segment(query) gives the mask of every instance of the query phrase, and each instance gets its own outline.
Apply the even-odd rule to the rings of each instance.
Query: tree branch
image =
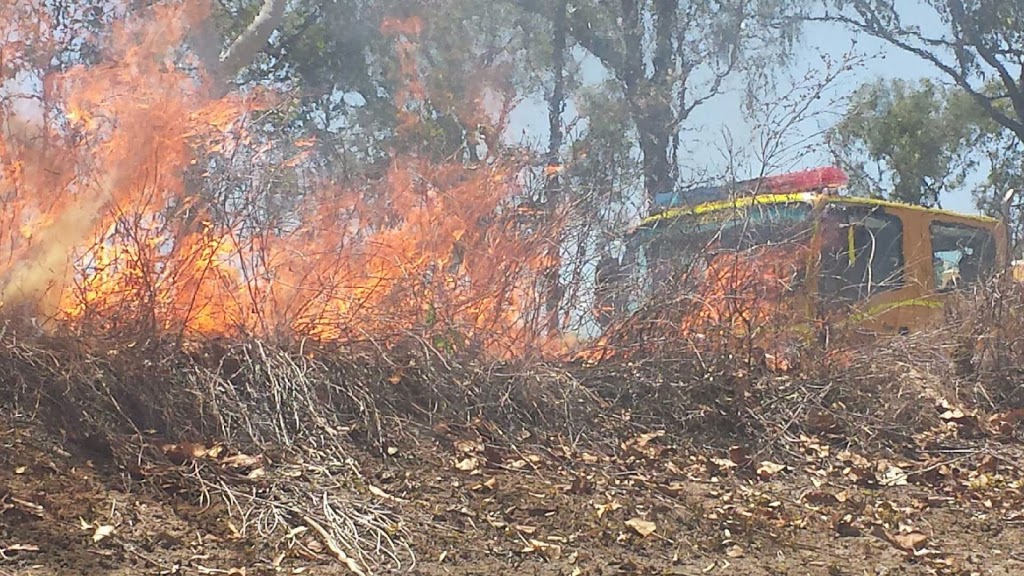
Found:
[[[235,76],[243,69],[254,61],[256,57],[264,48],[271,34],[282,22],[285,10],[286,0],[265,0],[260,11],[251,23],[228,48],[220,58],[220,77],[225,78],[230,78]]]
[[[1013,132],[1024,142],[1024,117],[1016,119],[995,107],[990,96],[973,86],[969,80],[963,57],[958,57],[961,69],[958,70],[935,54],[912,44],[902,37],[913,34],[901,29],[895,32],[890,30],[872,13],[861,11],[862,21],[841,15],[816,17],[812,16],[803,16],[804,21],[815,22],[840,23],[885,41],[906,52],[917,56],[935,66],[950,78],[971,97],[993,120]],[[965,47],[962,42],[955,46],[962,51]]]
[[[569,34],[589,52],[598,59],[614,74],[621,79],[621,74],[626,70],[625,59],[623,54],[612,39],[600,36],[595,29],[591,20],[582,8],[577,7],[568,11],[567,17]],[[554,3],[544,0],[515,0],[515,4],[527,11],[553,21],[555,16],[553,12]]]
[[[1013,107],[1018,117],[1024,120],[1024,93],[1006,67],[997,57],[993,51],[982,39],[976,27],[967,15],[962,0],[948,0],[948,4],[955,23],[959,23],[970,45],[972,45],[981,57],[987,63],[996,71],[1005,87]]]

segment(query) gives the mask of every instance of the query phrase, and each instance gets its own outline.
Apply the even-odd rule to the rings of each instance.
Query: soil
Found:
[[[523,438],[520,447],[490,445],[472,430],[412,433],[385,457],[353,447],[353,455],[371,492],[401,520],[396,536],[411,548],[416,558],[370,568],[367,573],[406,573],[432,575],[786,574],[843,575],[880,574],[1024,574],[1024,517],[1021,494],[1024,479],[1015,442],[940,454],[925,462],[863,457],[806,438],[794,441],[795,460],[786,465],[762,460],[740,448],[727,452],[678,449],[669,438],[653,433],[588,450],[557,438]],[[109,456],[22,417],[7,414],[0,417],[0,574],[34,575],[225,574],[352,574],[313,538],[286,550],[249,530],[216,498],[206,502],[115,466]]]

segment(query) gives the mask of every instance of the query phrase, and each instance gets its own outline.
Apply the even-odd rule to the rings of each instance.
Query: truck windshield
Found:
[[[792,260],[794,256],[805,255],[813,234],[810,204],[805,202],[783,203],[725,207],[664,218],[640,227],[629,236],[618,257],[607,259],[599,270],[598,287],[598,303],[606,313],[628,313],[636,310],[647,302],[697,295],[707,289],[708,281],[719,283],[727,269],[743,261],[745,270],[752,261],[756,268],[780,257]],[[768,273],[762,270],[754,273],[763,276]]]

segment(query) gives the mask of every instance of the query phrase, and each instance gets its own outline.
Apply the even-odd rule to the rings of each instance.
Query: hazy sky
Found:
[[[718,97],[699,108],[689,120],[688,128],[697,130],[689,139],[686,154],[680,151],[681,164],[710,169],[721,174],[726,167],[722,152],[722,130],[728,129],[734,142],[750,141],[754,135],[743,117],[738,93]],[[865,65],[842,79],[836,86],[833,95],[840,96],[851,91],[864,82],[882,77],[911,79],[929,77],[945,80],[931,64],[869,37],[859,36],[855,50],[866,57]],[[836,60],[850,50],[854,35],[843,27],[825,24],[812,24],[805,29],[803,47],[798,50],[795,61],[799,72],[821,62],[823,52],[829,54]],[[525,137],[532,142],[547,142],[547,110],[544,101],[526,101],[512,116],[507,138],[517,141]],[[795,160],[793,170],[830,164],[830,156],[826,148],[822,145]],[[935,13],[912,2],[906,2],[905,21],[913,21],[927,32]],[[942,198],[944,208],[976,214],[969,191]],[[584,77],[587,82],[601,77],[601,66],[593,62],[584,62]],[[573,118],[574,112],[569,105],[566,118]],[[835,121],[821,117],[815,123]],[[792,139],[802,139],[801,135],[793,134]]]

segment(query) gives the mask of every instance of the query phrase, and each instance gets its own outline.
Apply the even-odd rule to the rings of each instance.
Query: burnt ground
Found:
[[[1017,442],[994,441],[917,453],[914,458],[873,457],[852,452],[832,441],[803,436],[789,439],[789,463],[776,463],[740,447],[730,450],[696,449],[657,431],[581,448],[565,438],[523,436],[518,442],[497,446],[486,441],[486,422],[474,426],[410,429],[382,455],[353,444],[350,463],[364,481],[349,488],[390,511],[394,541],[414,552],[395,555],[401,565],[385,562],[366,573],[567,575],[576,574],[1024,574],[1024,476]],[[36,575],[53,574],[354,574],[333,552],[328,541],[312,527],[296,522],[279,542],[260,536],[258,522],[233,514],[220,498],[180,490],[174,479],[192,473],[195,462],[168,463],[165,471],[130,471],[113,462],[107,449],[36,424],[33,419],[7,412],[0,419],[0,574]],[[265,463],[235,485],[235,494],[258,494],[261,480],[285,472],[285,464]]]

